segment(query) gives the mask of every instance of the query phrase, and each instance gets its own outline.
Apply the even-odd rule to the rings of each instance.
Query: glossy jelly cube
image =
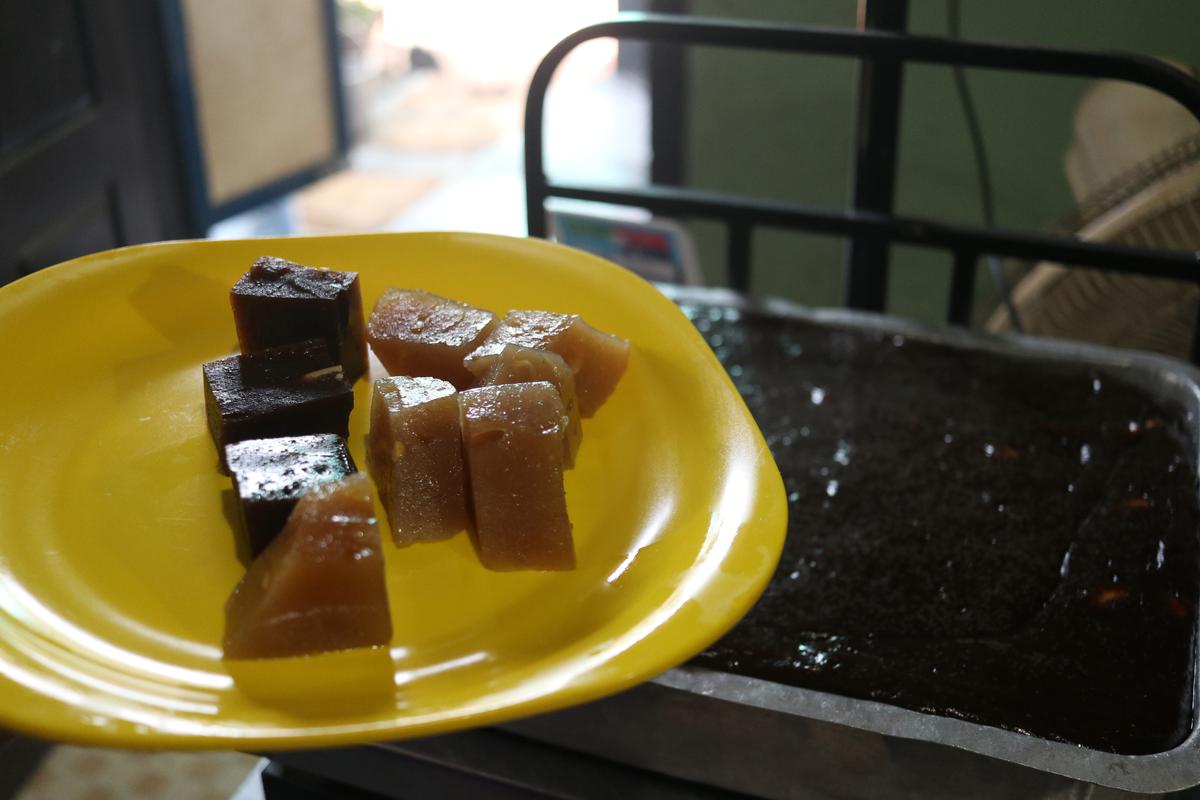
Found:
[[[249,385],[279,384],[303,377],[309,381],[328,375],[344,379],[344,372],[341,366],[332,356],[324,339],[315,338],[241,354],[241,369],[243,381]]]
[[[203,364],[204,386],[208,427],[221,457],[221,469],[228,472],[224,457],[225,446],[239,441],[330,432],[344,437],[348,435],[348,422],[354,401],[351,386],[342,378],[341,366],[333,364],[323,342],[269,349],[247,356],[231,356]]]
[[[575,374],[575,388],[580,414],[590,418],[609,397],[625,371],[629,356],[629,345],[627,341],[595,329],[577,315],[564,315],[541,311],[509,311],[478,348],[467,356],[468,363],[499,354],[507,344],[554,352],[562,357]]]
[[[380,491],[395,542],[400,545],[448,538],[470,526],[457,395],[454,385],[436,378],[399,376],[378,380],[374,385],[367,453],[369,467]]]
[[[336,362],[341,364],[346,380],[352,383],[367,371],[367,358],[360,287],[356,273],[306,267],[280,258],[262,257],[257,260],[231,290],[231,302],[240,348],[244,354],[272,347],[317,338],[324,340]]]
[[[575,457],[582,437],[582,429],[576,396],[574,374],[560,355],[546,350],[539,350],[508,344],[497,354],[479,357],[467,363],[477,378],[477,385],[497,385],[515,383],[546,381],[554,385],[561,397],[567,418],[564,440],[565,448],[565,467],[574,466]]]
[[[431,376],[450,382],[458,389],[469,388],[475,377],[463,367],[463,359],[482,342],[496,324],[494,313],[427,292],[392,289],[386,292],[375,305],[368,321],[367,336],[372,349],[390,375]]]
[[[388,645],[392,632],[380,539],[369,479],[359,473],[335,482],[322,484],[300,497],[284,529],[253,563],[227,602],[224,656],[230,659],[255,659],[302,656],[337,650]]]
[[[342,438],[333,434],[312,435],[248,440],[228,445],[225,452],[237,497],[244,533],[252,555],[260,554],[283,527],[296,503],[306,492],[322,484],[340,480],[355,472],[356,468]]]
[[[459,394],[463,440],[474,512],[474,538],[482,565],[493,570],[561,570],[575,568],[575,556],[562,479],[566,414],[559,393],[549,381],[479,387]]]

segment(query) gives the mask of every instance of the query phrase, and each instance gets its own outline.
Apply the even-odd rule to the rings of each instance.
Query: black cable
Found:
[[[963,67],[955,65],[952,69],[953,79],[966,122],[972,146],[980,192],[981,208],[984,221],[988,227],[995,227],[995,216],[993,190],[988,160],[979,119]],[[995,287],[1000,296],[1014,330],[1019,333],[1023,331],[1000,260],[994,256],[988,256],[986,260]],[[947,30],[949,38],[960,39],[960,0],[947,0]]]

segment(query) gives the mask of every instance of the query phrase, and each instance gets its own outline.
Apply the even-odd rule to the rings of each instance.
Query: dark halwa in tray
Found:
[[[789,537],[777,572],[762,599],[741,623],[693,663],[729,672],[950,716],[1127,755],[1162,752],[1180,743],[1192,729],[1193,633],[1198,588],[1196,483],[1181,410],[1157,404],[1147,393],[1093,367],[1001,356],[906,340],[891,334],[837,328],[745,310],[684,304],[684,310],[705,336],[747,400],[785,477],[790,503]]]

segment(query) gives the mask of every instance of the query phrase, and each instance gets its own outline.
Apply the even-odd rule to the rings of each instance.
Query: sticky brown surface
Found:
[[[355,466],[342,438],[331,434],[249,440],[229,445],[226,454],[236,493],[243,534],[247,540],[249,554],[256,555],[264,550],[283,527],[296,503],[306,492],[322,484],[342,479],[355,471]]]
[[[475,540],[481,561],[489,570],[554,570],[574,568],[575,558],[562,481],[565,426],[565,412],[558,391],[548,381],[483,387],[463,392],[459,395],[463,436],[475,516]]]
[[[352,648],[387,645],[391,641],[392,628],[385,586],[384,565],[369,481],[362,473],[311,490],[299,500],[283,531],[252,565],[226,604],[225,658],[244,659],[291,657]]]
[[[629,352],[629,342],[594,328],[577,315],[564,315],[541,311],[510,311],[474,352],[468,358],[473,361],[499,354],[507,344],[554,352],[562,357],[575,374],[575,389],[581,416],[593,416],[611,394],[627,367]]]
[[[202,368],[208,428],[216,446],[222,471],[229,471],[224,456],[225,445],[247,440],[332,432],[345,438],[354,401],[351,385],[343,379],[340,366],[334,366],[322,340],[315,340],[309,343],[269,348],[250,356],[231,356],[204,364]]]
[[[339,363],[330,352],[327,344],[323,339],[315,338],[241,354],[241,369],[243,380],[247,385],[276,385],[306,378],[315,374],[322,375],[330,374],[335,371],[328,368],[336,367],[339,377],[345,378]]]
[[[576,397],[574,373],[562,358],[553,352],[514,345],[507,345],[498,354],[481,356],[466,363],[477,378],[478,385],[497,385],[528,382],[547,381],[554,385],[562,399],[567,418],[564,441],[565,447],[565,466],[569,468],[574,465],[576,454],[582,438],[582,426]]]
[[[460,389],[473,385],[474,377],[463,367],[463,359],[482,342],[495,325],[495,314],[424,291],[389,289],[377,302],[368,321],[367,336],[373,350],[390,375],[431,376],[450,382]]]
[[[369,465],[381,493],[395,542],[399,545],[444,539],[469,527],[465,470],[456,390],[452,384],[436,378],[399,376],[378,380],[374,385],[367,453]]]
[[[325,340],[331,354],[342,365],[345,379],[352,383],[367,371],[367,363],[361,292],[357,274],[308,267],[274,257],[259,258],[231,290],[231,304],[241,352],[248,353],[271,347],[318,338]]]

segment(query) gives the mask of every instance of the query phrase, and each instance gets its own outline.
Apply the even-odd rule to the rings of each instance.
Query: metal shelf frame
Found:
[[[749,292],[753,231],[761,226],[836,235],[848,241],[846,306],[858,309],[883,312],[886,289],[888,248],[893,244],[915,245],[948,251],[954,260],[946,319],[952,325],[967,325],[971,318],[977,263],[984,256],[1051,261],[1071,266],[1200,283],[1200,252],[1163,251],[1084,241],[1071,236],[1013,231],[894,215],[891,210],[895,173],[896,132],[902,105],[900,70],[905,63],[918,63],[1126,81],[1154,89],[1181,104],[1200,122],[1200,81],[1168,63],[1140,55],[1043,47],[1003,45],[902,33],[907,0],[888,0],[888,18],[871,18],[878,0],[860,3],[858,30],[756,23],[659,14],[630,14],[580,29],[562,40],[544,57],[531,80],[525,111],[525,173],[528,231],[531,236],[546,237],[545,201],[553,196],[644,208],[658,215],[721,221],[727,228],[728,283],[735,291]],[[608,37],[663,45],[704,46],[837,56],[861,61],[858,89],[858,123],[850,209],[833,210],[670,186],[618,189],[550,182],[545,174],[543,128],[545,96],[556,68],[569,53],[585,41]],[[1192,363],[1200,363],[1200,313],[1191,346]]]

